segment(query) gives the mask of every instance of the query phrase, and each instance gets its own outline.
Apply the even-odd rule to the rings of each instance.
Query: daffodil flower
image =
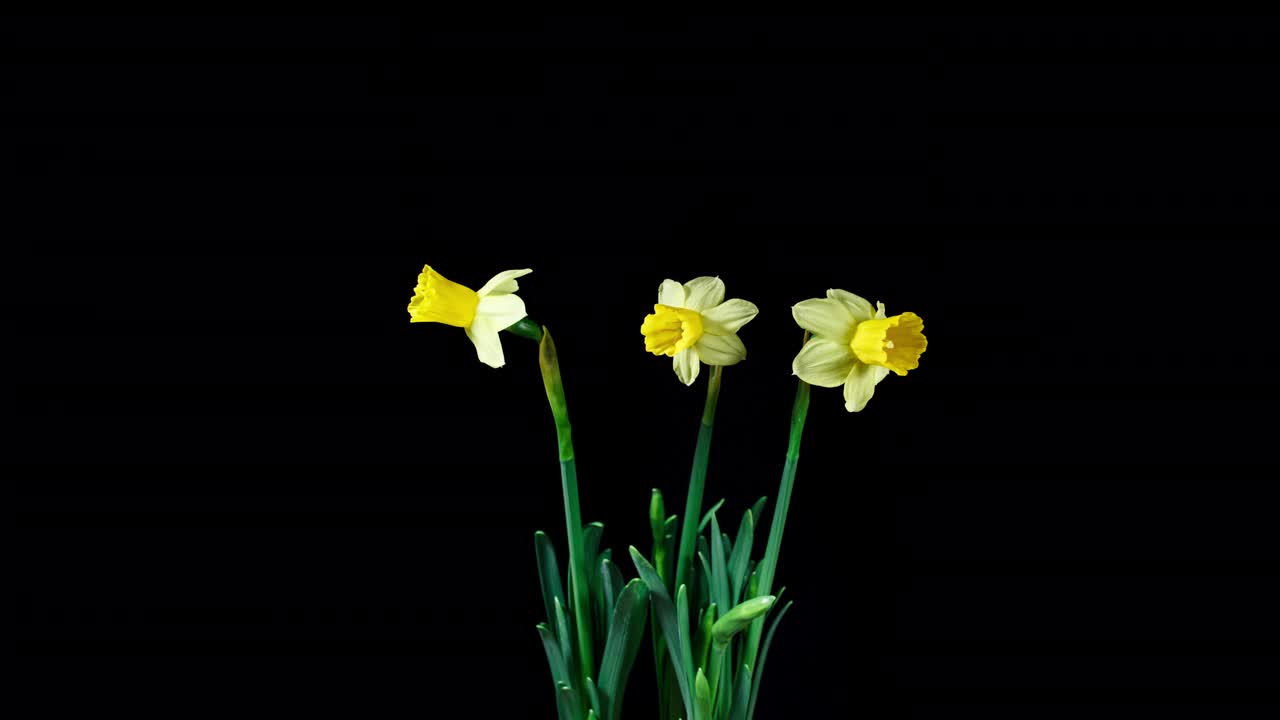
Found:
[[[919,358],[927,346],[921,317],[909,312],[886,318],[884,303],[878,302],[874,310],[867,300],[843,290],[829,289],[826,298],[806,300],[792,307],[795,322],[815,335],[793,360],[793,373],[807,383],[823,387],[843,386],[846,409],[851,412],[861,411],[872,396],[876,385],[891,372],[901,376],[918,367]]]
[[[754,303],[739,299],[724,300],[725,284],[717,277],[697,277],[684,285],[668,278],[661,284],[654,313],[646,316],[641,327],[646,350],[654,354],[672,357],[675,372],[679,380],[688,386],[697,378],[702,363],[714,366],[734,365],[746,357],[746,349],[736,332],[759,313]]]
[[[494,368],[502,367],[505,363],[499,332],[526,317],[525,303],[514,294],[518,289],[516,278],[532,273],[531,269],[509,270],[497,274],[476,291],[445,278],[426,264],[419,277],[411,300],[407,309],[411,317],[410,322],[436,322],[463,328],[475,347],[480,361]]]

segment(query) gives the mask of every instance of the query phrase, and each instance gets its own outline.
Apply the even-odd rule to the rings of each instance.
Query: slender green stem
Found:
[[[555,419],[561,468],[562,486],[569,551],[570,595],[575,617],[579,689],[584,692],[586,678],[595,675],[590,602],[586,571],[588,559],[584,557],[584,541],[571,431],[555,345],[548,331],[543,326],[541,335],[539,361],[547,396]]]
[[[688,584],[688,576],[696,546],[696,540],[699,523],[716,408],[721,385],[722,367],[714,365],[707,387],[707,395],[699,430],[684,513],[681,518],[681,538],[678,551],[676,575],[673,587],[677,588],[683,584]]]
[[[802,380],[797,380],[798,385],[791,418],[788,447],[765,553],[757,569],[758,581],[757,595],[770,595],[775,574],[798,463],[800,446],[809,405],[810,385]],[[754,669],[765,617],[761,616],[751,624],[743,662]],[[804,339],[808,340],[809,335],[806,331]]]

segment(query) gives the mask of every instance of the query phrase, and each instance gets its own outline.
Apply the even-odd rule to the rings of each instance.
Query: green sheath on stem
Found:
[[[713,366],[707,389],[707,395],[698,435],[685,509],[682,519],[681,539],[678,552],[676,576],[673,587],[688,583],[688,576],[695,552],[698,527],[697,519],[701,517],[701,508],[715,414],[721,384],[722,366]]]
[[[558,441],[567,532],[569,547],[570,593],[576,628],[578,675],[579,687],[586,687],[586,679],[595,674],[593,651],[591,609],[589,602],[582,525],[571,431],[555,345],[547,329],[542,327],[539,349],[539,362],[548,400],[554,417]]]

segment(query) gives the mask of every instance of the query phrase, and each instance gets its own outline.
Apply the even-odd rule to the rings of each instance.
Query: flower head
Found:
[[[807,383],[824,387],[844,386],[845,408],[851,412],[861,411],[872,396],[875,386],[891,372],[901,376],[918,367],[920,357],[927,347],[922,318],[910,312],[887,318],[883,303],[878,303],[874,311],[869,301],[843,290],[829,289],[826,298],[806,300],[793,307],[793,316],[799,325],[815,335],[793,360],[793,372]]]
[[[754,303],[739,299],[724,300],[724,283],[717,277],[698,277],[684,284],[666,278],[661,285],[653,314],[647,315],[641,327],[646,350],[654,354],[672,357],[675,372],[679,380],[686,385],[691,385],[697,377],[702,363],[715,366],[733,365],[745,358],[746,349],[736,332],[759,313]]]
[[[407,309],[411,317],[410,322],[436,322],[464,328],[468,337],[476,347],[478,359],[491,367],[502,367],[505,363],[499,332],[526,317],[524,302],[514,294],[518,289],[516,278],[532,273],[530,269],[504,271],[494,276],[478,291],[448,280],[426,264],[421,273]]]

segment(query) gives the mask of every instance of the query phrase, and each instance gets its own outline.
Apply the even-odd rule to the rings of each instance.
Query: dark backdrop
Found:
[[[533,317],[553,328],[563,357],[587,520],[604,519],[608,545],[645,547],[648,489],[659,486],[680,507],[704,388],[678,385],[667,362],[644,353],[638,329],[662,279],[715,274],[762,312],[742,333],[750,357],[726,371],[707,494],[733,510],[776,490],[794,384],[788,365],[801,340],[788,306],[837,286],[924,316],[930,347],[916,373],[884,382],[865,413],[844,413],[839,391],[816,389],[779,575],[796,604],[775,645],[761,704],[763,717],[1079,716],[1259,701],[1275,676],[1274,568],[1273,271],[1261,254],[1276,238],[1276,117],[1268,105],[1265,23],[1244,17],[748,17],[669,21],[520,17],[489,21],[314,16],[17,19],[6,25],[7,135],[16,152],[6,351],[12,384],[9,486],[20,489],[15,577],[21,666],[48,709],[72,700],[161,718],[193,713],[439,715],[445,703],[485,717],[554,717],[549,679],[533,625],[542,619],[530,539],[536,528],[564,543],[554,442],[531,343],[506,337],[507,368],[483,367],[458,329],[409,324],[404,310],[423,262],[474,288],[500,269],[533,267],[521,290]],[[636,718],[652,715],[647,649],[629,693]]]

